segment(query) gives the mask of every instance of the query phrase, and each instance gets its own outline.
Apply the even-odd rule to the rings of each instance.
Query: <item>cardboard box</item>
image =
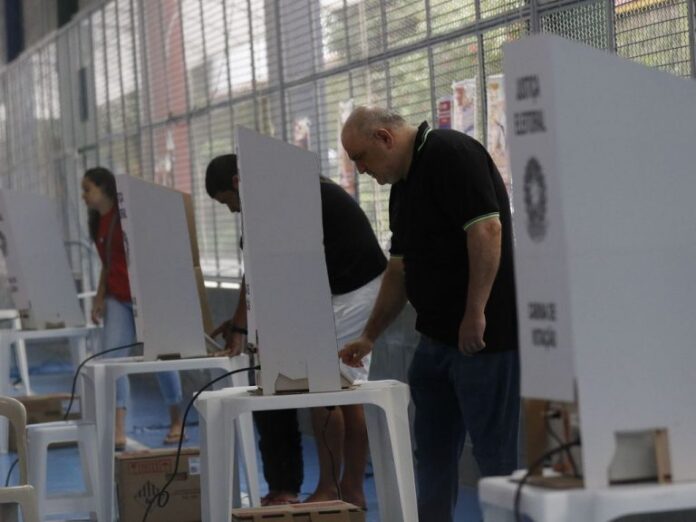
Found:
[[[116,456],[116,472],[118,503],[120,520],[129,521],[137,521],[142,520],[149,501],[160,492],[173,473],[176,457],[176,449],[165,449],[122,453]],[[148,516],[148,522],[200,522],[201,518],[199,460],[199,451],[196,447],[182,450],[176,479],[168,486],[169,500],[165,507],[153,506]]]
[[[187,194],[182,194],[188,227],[193,263],[202,316],[204,331],[209,334],[214,330],[215,326],[212,320],[212,316],[208,302],[202,271],[200,265],[200,254],[198,244],[194,208],[191,196]]]
[[[57,393],[53,394],[14,397],[24,405],[27,412],[27,424],[35,424],[58,421],[64,420],[64,416],[70,399],[70,394],[66,393]],[[80,398],[76,396],[69,417],[72,420],[80,418]],[[9,435],[8,446],[10,451],[16,452],[16,437],[13,429],[9,429]],[[71,442],[52,445],[53,447],[73,445]]]
[[[294,504],[256,508],[233,509],[232,514],[232,522],[366,522],[365,511],[354,505],[341,501],[328,501],[322,502]]]
[[[204,278],[200,267],[194,267],[194,271],[198,293],[200,304],[203,323],[203,326],[205,333],[210,334],[215,329],[209,304],[207,297],[207,294],[204,282]]]
[[[195,213],[192,198],[189,194],[182,193],[188,228],[193,264],[196,268],[200,266],[200,256],[197,238],[197,232],[195,218]]]

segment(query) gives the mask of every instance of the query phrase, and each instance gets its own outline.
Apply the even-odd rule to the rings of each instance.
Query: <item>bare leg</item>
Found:
[[[344,467],[341,485],[343,500],[359,507],[365,507],[365,499],[363,486],[368,454],[368,440],[363,405],[346,405],[341,407],[343,413],[345,434],[344,449]]]
[[[169,430],[163,441],[167,444],[174,444],[178,442],[181,435],[184,430],[183,425],[183,417],[179,405],[169,405],[170,426]]]
[[[314,432],[319,460],[320,470],[319,480],[315,492],[307,498],[305,502],[311,502],[338,499],[337,485],[341,472],[341,467],[343,460],[344,432],[344,422],[342,410],[338,408],[329,410],[323,408],[313,408],[311,412]]]
[[[122,407],[120,408],[116,408],[115,419],[115,431],[114,435],[115,439],[115,448],[118,450],[124,450],[127,443],[125,429],[126,431],[126,417],[127,409]]]

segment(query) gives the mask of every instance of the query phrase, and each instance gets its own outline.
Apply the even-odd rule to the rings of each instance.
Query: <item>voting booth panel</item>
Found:
[[[696,279],[693,266],[696,259],[696,182],[693,153],[696,130],[696,87],[694,83],[555,36],[539,35],[506,45],[504,63],[508,109],[510,159],[514,190],[515,261],[520,329],[521,380],[523,397],[578,402],[585,486],[606,486],[617,434],[665,429],[670,455],[674,481],[696,480],[696,454],[693,450],[696,427],[693,405],[696,383],[692,376],[696,361]]]
[[[123,230],[137,339],[143,346],[145,360],[154,360],[162,356],[173,355],[183,357],[205,355],[204,332],[184,199],[181,192],[126,175],[116,176],[121,222]]]
[[[79,305],[75,282],[70,268],[61,230],[58,209],[55,202],[44,195],[3,189],[0,193],[0,247],[4,255],[11,296],[21,318],[23,329],[43,329],[65,327],[84,326],[85,319]]]
[[[320,191],[320,161],[316,154],[262,135],[242,127],[237,127],[235,143],[237,148],[244,243],[244,260],[248,319],[249,341],[258,347],[261,366],[261,379],[264,395],[284,390],[305,389],[312,391],[333,391],[341,388],[332,302],[324,253]]]

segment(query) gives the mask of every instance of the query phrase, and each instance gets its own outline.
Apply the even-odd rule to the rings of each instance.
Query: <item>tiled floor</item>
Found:
[[[162,440],[166,432],[167,422],[167,415],[160,398],[154,379],[135,378],[131,382],[131,401],[128,436],[130,449],[162,447]],[[58,448],[50,451],[49,460],[49,492],[80,491],[83,487],[77,448]],[[313,437],[303,437],[305,468],[305,478],[301,495],[310,495],[317,481],[318,465]],[[69,390],[71,376],[67,374],[32,376],[32,385],[37,393],[44,393]],[[475,491],[467,488],[460,491],[460,499],[455,520],[460,521],[480,521],[480,516]],[[365,481],[368,510],[367,522],[378,522],[379,518],[377,502],[373,477],[368,476]],[[9,466],[14,459],[14,455],[0,455],[0,480],[4,482]],[[194,424],[187,429],[188,439],[186,446],[198,446],[198,426]],[[16,468],[11,478],[11,483],[16,483],[17,475]],[[261,482],[262,494],[266,494],[265,483]]]

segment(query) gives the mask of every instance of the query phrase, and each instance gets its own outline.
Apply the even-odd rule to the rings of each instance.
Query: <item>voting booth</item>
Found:
[[[259,351],[261,385],[265,394],[291,390],[334,391],[341,388],[335,328],[329,283],[324,253],[320,190],[320,159],[316,154],[238,126],[235,139],[240,177],[239,189],[241,198],[246,294],[249,340]]]
[[[204,329],[193,258],[194,244],[191,239],[193,232],[189,230],[184,193],[126,175],[118,175],[116,179],[120,211],[132,298],[137,340],[143,343],[144,359],[150,361],[163,357],[189,357],[205,355]]]
[[[69,264],[56,203],[47,197],[39,194],[2,189],[0,193],[0,247],[4,258],[11,296],[20,316],[23,330],[32,330],[84,326],[85,318],[78,301],[76,286]]]
[[[510,154],[514,198],[515,263],[519,317],[522,397],[577,403],[582,450],[582,472],[585,488],[605,487],[612,479],[609,471],[623,440],[642,433],[656,433],[658,458],[667,458],[666,478],[676,482],[696,480],[696,418],[693,407],[696,385],[692,370],[696,367],[696,278],[693,271],[696,260],[696,177],[693,154],[696,131],[696,84],[590,47],[549,35],[539,35],[506,45],[504,62]],[[637,470],[620,478],[650,479]]]

